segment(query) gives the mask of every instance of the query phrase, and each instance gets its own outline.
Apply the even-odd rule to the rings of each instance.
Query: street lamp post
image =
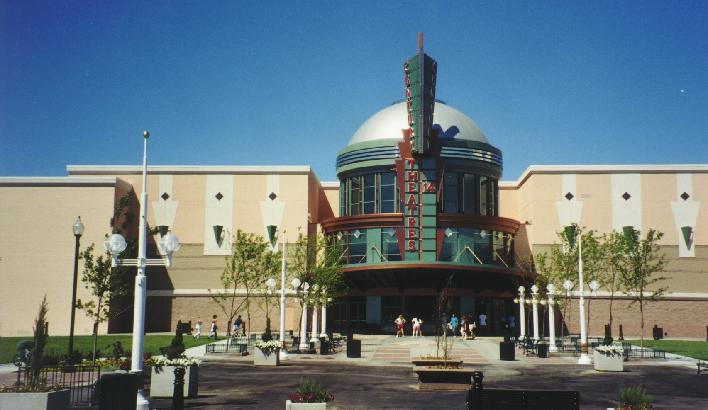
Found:
[[[137,266],[137,271],[135,283],[133,329],[131,365],[131,373],[142,373],[143,367],[144,330],[147,280],[145,273],[147,266],[161,266],[170,267],[173,253],[177,251],[181,246],[177,237],[169,232],[161,238],[160,245],[167,258],[146,259],[147,210],[148,196],[146,191],[147,179],[147,142],[150,134],[147,130],[143,134],[144,140],[142,179],[143,186],[141,196],[138,246],[138,257],[134,259],[118,259],[120,254],[126,249],[127,244],[124,237],[119,234],[113,234],[108,237],[104,244],[112,257],[112,267],[121,266]],[[138,389],[138,396],[137,409],[144,409],[148,408],[149,403],[145,397],[143,389]]]
[[[281,285],[280,308],[279,337],[282,347],[280,350],[280,358],[284,360],[287,359],[287,352],[285,348],[285,325],[286,303],[286,240],[285,233],[283,230],[282,235],[282,252],[281,275]]]
[[[540,339],[539,333],[538,310],[538,290],[539,290],[538,286],[534,284],[531,288],[532,298],[532,304],[533,326],[533,337],[536,342]]]
[[[572,247],[576,237],[576,236],[580,236],[578,243],[578,273],[579,295],[579,311],[581,347],[581,352],[577,364],[591,364],[592,362],[588,355],[587,334],[585,318],[584,287],[582,253],[582,233],[578,230],[576,225],[572,225],[565,228],[567,238]]]
[[[551,283],[549,283],[546,288],[547,288],[548,305],[549,329],[549,344],[550,342],[549,351],[552,352],[556,352],[557,350],[555,335],[555,316],[554,309],[553,305],[554,301],[555,286]]]
[[[321,328],[320,337],[327,337],[326,326],[327,302],[328,302],[327,298],[326,289],[325,287],[322,287],[322,295],[321,304],[322,302],[321,311]]]
[[[76,296],[77,288],[78,264],[80,244],[80,240],[85,228],[79,216],[72,226],[73,233],[75,237],[75,253],[73,275],[73,281],[72,300],[70,322],[70,333],[68,351],[68,357],[70,358],[73,352],[74,333],[75,321]]]

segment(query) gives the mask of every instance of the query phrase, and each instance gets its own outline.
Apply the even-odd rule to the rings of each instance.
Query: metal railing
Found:
[[[39,384],[46,386],[54,386],[70,389],[70,405],[73,407],[88,407],[95,403],[96,384],[100,377],[100,366],[94,365],[60,365],[56,366],[47,366],[40,369],[38,380]],[[17,381],[17,385],[25,385],[29,384],[32,377],[31,372],[31,368],[27,366],[18,366]]]

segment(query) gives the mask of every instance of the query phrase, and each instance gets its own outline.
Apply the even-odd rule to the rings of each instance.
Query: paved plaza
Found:
[[[416,375],[412,371],[411,358],[435,353],[436,344],[434,337],[357,336],[362,342],[362,358],[347,358],[344,346],[332,355],[292,354],[280,367],[254,367],[251,356],[243,356],[233,353],[204,355],[204,346],[188,349],[187,354],[203,358],[199,379],[199,397],[185,400],[185,408],[234,409],[282,409],[288,395],[294,391],[302,379],[318,380],[336,399],[327,406],[332,409],[465,409],[465,391],[428,391],[418,390]],[[516,362],[499,361],[498,338],[479,338],[475,340],[453,340],[451,356],[465,360],[465,366],[484,372],[485,388],[523,389],[546,389],[577,390],[581,392],[581,408],[586,409],[605,409],[613,407],[621,387],[643,384],[654,397],[656,409],[689,409],[708,408],[708,374],[696,374],[695,360],[668,354],[666,360],[631,360],[625,363],[625,371],[621,373],[603,373],[594,371],[591,366],[576,365],[577,356],[556,356],[546,359],[525,356],[517,349]],[[151,401],[152,408],[165,409],[171,408],[171,399],[160,399]],[[0,376],[5,382],[13,379],[12,366],[0,366]]]
[[[397,338],[390,336],[356,336],[362,340],[362,359],[347,359],[344,349],[329,356],[292,354],[287,362],[276,368],[252,366],[252,357],[229,354],[212,354],[205,356],[200,373],[199,397],[185,401],[186,408],[263,409],[283,409],[286,397],[295,390],[301,379],[317,379],[336,399],[327,406],[333,409],[465,409],[465,391],[422,391],[417,389],[417,376],[412,372],[411,357],[435,353],[435,339],[431,337],[415,338]],[[472,341],[454,340],[452,348],[454,357],[463,357],[465,365],[484,372],[486,388],[553,389],[580,390],[582,409],[605,409],[613,407],[621,387],[643,384],[655,397],[657,409],[708,408],[708,374],[696,375],[695,360],[668,355],[666,360],[632,360],[625,363],[625,371],[621,373],[602,373],[594,371],[591,366],[576,365],[577,356],[556,356],[546,359],[522,356],[517,349],[517,360],[513,362],[499,361],[498,338],[479,338]],[[154,408],[170,408],[171,400],[154,400]],[[202,354],[197,347],[191,354]]]

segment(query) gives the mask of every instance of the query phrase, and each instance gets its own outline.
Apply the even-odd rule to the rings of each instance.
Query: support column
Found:
[[[312,328],[311,337],[310,341],[315,342],[319,341],[318,336],[319,332],[318,331],[318,310],[319,308],[316,302],[313,306]]]
[[[327,337],[326,324],[326,320],[327,320],[326,316],[327,310],[326,304],[323,304],[321,308],[322,313],[321,322],[321,330],[320,337]]]
[[[553,304],[554,302],[554,292],[555,288],[553,284],[548,284],[547,287],[548,304],[549,326],[549,344],[550,342],[549,351],[552,352],[557,352],[557,349],[555,337],[555,316]]]
[[[306,299],[303,299],[303,308],[302,316],[301,321],[300,338],[299,351],[305,351],[309,349],[309,345],[307,337],[308,313],[307,305],[304,301]]]
[[[532,304],[533,326],[533,339],[536,341],[540,340],[539,332],[538,309],[538,288],[535,284],[531,287],[532,297]]]
[[[519,317],[520,332],[519,337],[522,339],[526,337],[526,319],[525,302],[526,304],[525,295],[525,289],[522,285],[518,289],[519,295],[519,299],[520,319]]]

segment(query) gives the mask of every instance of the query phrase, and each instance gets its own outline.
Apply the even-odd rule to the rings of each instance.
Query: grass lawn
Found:
[[[708,341],[669,340],[664,339],[660,340],[644,340],[644,346],[655,349],[663,350],[667,352],[702,360],[708,360]],[[628,342],[638,346],[640,345],[640,340],[629,340]]]
[[[99,335],[97,343],[97,349],[105,354],[110,354],[113,349],[112,344],[116,341],[120,341],[123,347],[123,349],[127,351],[131,349],[132,335]],[[10,363],[16,352],[16,344],[22,340],[32,340],[32,337],[0,337],[0,363]],[[170,334],[157,334],[153,335],[147,334],[144,340],[144,351],[155,355],[159,354],[159,348],[169,346],[170,342],[174,335]],[[65,354],[68,348],[68,336],[50,336],[45,349],[45,353],[50,354]],[[83,352],[92,352],[93,336],[74,336],[74,349]],[[205,337],[196,340],[189,335],[183,335],[185,347],[188,348],[208,343],[213,340]]]

